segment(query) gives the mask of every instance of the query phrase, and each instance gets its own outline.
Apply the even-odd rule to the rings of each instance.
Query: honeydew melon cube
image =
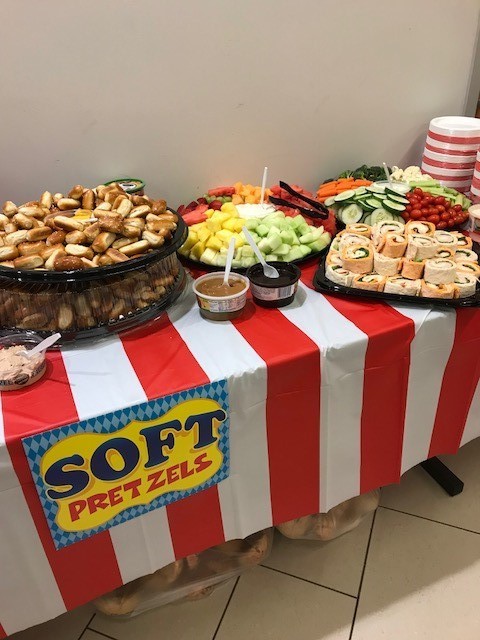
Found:
[[[294,244],[295,233],[290,229],[286,230],[282,230],[280,233],[283,243],[290,245]]]
[[[224,245],[223,245],[219,252],[221,255],[225,255],[226,256],[228,252],[228,246]]]
[[[302,224],[306,222],[302,215],[296,215],[296,216],[289,218],[289,221],[290,225],[293,229],[297,229],[300,224]]]
[[[245,246],[241,247],[242,254],[242,258],[247,257],[252,257],[254,256],[254,252],[252,248],[248,245],[243,245]]]
[[[308,244],[308,245],[313,252],[315,252],[322,251],[328,244],[321,238],[313,242]]]
[[[212,249],[216,251],[220,251],[220,250],[223,246],[223,244],[221,240],[214,236],[212,236],[207,240],[206,245],[206,247]]]
[[[224,242],[228,243],[233,235],[233,232],[227,229],[223,229],[219,231],[218,231],[216,235],[217,238]]]
[[[241,261],[241,264],[243,268],[247,268],[255,264],[256,264],[256,259],[253,257],[243,257]]]
[[[331,243],[332,238],[331,234],[328,232],[324,231],[321,236],[325,241],[327,244],[327,245]]]
[[[251,236],[257,245],[261,238],[257,233],[253,232],[251,232]],[[242,235],[243,237],[243,234]]]
[[[205,243],[200,241],[195,244],[190,253],[190,257],[195,260],[199,261],[201,257],[205,250]]]
[[[293,246],[297,246],[301,243],[300,242],[295,232],[293,234],[293,240],[292,244]]]
[[[201,256],[200,261],[210,265],[215,265],[216,258],[218,254],[218,252],[210,248],[206,248],[202,255]]]
[[[198,238],[200,242],[205,242],[209,239],[212,234],[210,230],[208,228],[204,227],[198,231]]]
[[[215,266],[221,267],[225,267],[226,265],[227,258],[226,255],[222,255],[221,253],[218,253],[215,260]]]
[[[220,221],[219,220],[215,220],[212,218],[205,223],[206,224],[206,228],[210,230],[212,233],[216,233],[222,229],[222,225]]]
[[[234,258],[232,261],[232,268],[241,268],[242,266],[242,264],[241,259]]]
[[[304,235],[310,232],[310,226],[306,223],[302,223],[297,227],[296,232],[298,236]]]
[[[294,246],[296,247],[292,247],[287,255],[286,260],[290,262],[293,261],[302,259],[304,256],[304,254],[301,249],[301,246]]]
[[[271,235],[268,239],[268,243],[272,253],[276,253],[278,256],[277,250],[282,244],[282,240],[279,234]]]
[[[256,234],[257,232],[258,236],[263,237],[267,236],[267,235],[269,231],[269,227],[266,225],[262,223],[263,224],[259,224],[256,229]]]
[[[249,231],[256,230],[259,225],[260,225],[260,221],[258,219],[254,218],[251,218],[244,220],[244,225]]]
[[[278,261],[278,259],[277,255],[273,254],[269,254],[265,256],[265,260],[268,262],[273,262]]]
[[[288,255],[291,249],[290,245],[286,244],[281,244],[280,246],[275,249],[275,253],[279,256],[283,256],[284,257]]]
[[[309,255],[312,251],[312,249],[307,245],[299,245],[298,248],[300,251],[302,255],[302,257],[305,257]]]
[[[258,247],[260,251],[264,254],[266,254],[271,253],[271,249],[268,238],[264,238],[258,243]]]
[[[271,226],[267,235],[267,237],[270,237],[274,235],[280,235],[280,231],[277,227],[273,226]]]
[[[315,241],[315,238],[312,232],[309,232],[305,234],[301,236],[300,236],[299,240],[301,244],[309,244]]]

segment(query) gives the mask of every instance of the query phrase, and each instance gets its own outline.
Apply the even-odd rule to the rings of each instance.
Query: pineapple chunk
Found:
[[[206,263],[206,264],[215,265],[216,260],[218,253],[212,249],[208,248],[207,247],[201,256],[200,261]]]
[[[207,229],[209,229],[212,233],[216,233],[222,229],[222,224],[219,220],[215,220],[212,218],[205,223]]]
[[[198,240],[205,243],[212,234],[210,230],[206,227],[204,226],[203,228],[198,231]]]
[[[183,254],[185,250],[188,253],[198,241],[198,237],[197,233],[191,231],[190,230],[187,238],[185,242],[181,248]]]
[[[223,227],[224,231],[225,229],[231,232],[235,232],[236,230],[238,220],[235,218],[231,218],[229,219],[223,223]]]
[[[221,231],[217,232],[216,237],[222,241],[223,242],[228,243],[233,234],[233,232],[227,229],[222,229]]]
[[[215,212],[216,211],[212,209],[208,209],[205,213],[207,217],[207,218],[211,218],[214,214]]]
[[[211,236],[207,241],[205,246],[219,252],[223,245],[223,244],[221,240],[214,236]]]
[[[232,202],[226,202],[221,206],[221,210],[222,212],[226,212],[238,216],[238,213],[235,206]]]
[[[239,233],[242,231],[244,224],[245,226],[245,221],[242,219],[235,219],[234,222],[234,231],[238,233]]]
[[[233,236],[235,239],[235,248],[237,249],[245,245],[246,243],[243,237],[238,233],[234,233]]]
[[[199,261],[201,257],[205,250],[205,243],[200,241],[195,244],[190,253],[190,257],[195,260]]]

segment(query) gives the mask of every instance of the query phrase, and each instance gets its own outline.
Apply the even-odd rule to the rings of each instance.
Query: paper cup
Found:
[[[455,180],[460,181],[469,180],[473,176],[474,168],[466,169],[450,169],[442,167],[433,166],[424,159],[423,158],[421,167],[424,172],[439,180]]]
[[[245,276],[234,273],[230,274],[229,281],[236,280],[243,282],[245,286],[243,290],[237,293],[226,296],[211,296],[203,293],[198,290],[198,286],[206,280],[223,277],[223,272],[214,272],[203,275],[193,282],[193,290],[196,296],[201,315],[207,319],[212,320],[228,320],[236,318],[242,313],[246,303],[247,293],[250,286],[250,281]]]
[[[442,142],[432,138],[430,135],[427,135],[425,147],[430,150],[442,153],[447,152],[452,155],[471,155],[476,153],[480,148],[480,143],[476,144],[455,144],[451,142]]]
[[[443,116],[431,119],[429,126],[429,130],[436,136],[453,139],[453,138],[468,139],[478,137],[480,142],[480,119],[464,116]]]
[[[453,169],[469,169],[474,167],[477,158],[476,154],[468,156],[458,156],[430,151],[429,149],[425,148],[424,150],[423,159],[429,164],[435,166]]]

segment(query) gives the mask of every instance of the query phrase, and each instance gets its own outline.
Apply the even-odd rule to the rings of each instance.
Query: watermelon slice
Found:
[[[197,208],[192,211],[186,213],[182,216],[185,223],[189,226],[203,222],[208,219],[206,213],[208,209],[208,205],[200,204]]]
[[[235,194],[235,187],[231,186],[224,186],[208,190],[208,192],[207,192],[209,196],[219,197],[224,196],[231,196]]]

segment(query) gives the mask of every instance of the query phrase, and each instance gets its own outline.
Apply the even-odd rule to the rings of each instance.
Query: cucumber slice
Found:
[[[371,213],[367,215],[366,215],[362,221],[364,224],[372,226],[371,225],[372,214]]]
[[[357,204],[350,204],[342,209],[342,220],[344,224],[351,224],[359,222],[363,215],[362,208]]]
[[[362,201],[358,203],[362,208],[365,212],[369,213],[373,212],[376,208],[379,208],[375,205],[376,206],[373,206],[369,204],[365,201]],[[381,205],[382,204],[378,205],[381,206]]]
[[[405,211],[406,207],[405,205],[388,199],[383,202],[383,208],[392,213],[397,213]]]
[[[387,198],[388,197],[384,194],[377,193],[374,195],[374,199],[379,200],[383,200]],[[371,198],[371,193],[370,196]]]
[[[400,216],[402,215],[396,214],[392,214],[393,219],[398,222],[399,222],[404,225],[405,225],[405,220]]]
[[[367,187],[366,186],[366,190],[373,194],[382,193],[382,195],[385,191],[385,188],[382,186],[373,184]]]
[[[372,197],[372,194],[367,192],[368,193],[357,195],[352,199],[356,202],[358,202],[366,199]]]
[[[409,204],[409,200],[406,198],[402,196],[395,195],[389,194],[388,196],[388,200],[402,204],[407,205]]]
[[[343,202],[352,198],[356,195],[354,190],[347,190],[335,196],[334,197],[335,202]]]
[[[366,204],[367,204],[375,209],[383,207],[382,200],[374,198],[368,198],[370,199],[366,200]]]
[[[405,183],[395,183],[390,186],[386,185],[385,188],[385,193],[389,193],[393,195],[404,195],[410,191],[411,190],[411,186]]]
[[[373,211],[371,215],[371,225],[377,224],[377,223],[393,219],[393,215],[389,212],[382,208],[378,208]]]
[[[330,207],[334,205],[335,203],[335,198],[336,197],[332,196],[325,199],[324,203],[326,207]]]
[[[362,186],[363,187],[357,187],[359,188],[355,189],[355,194],[356,196],[366,194],[364,193],[368,193],[367,192],[366,188]]]

